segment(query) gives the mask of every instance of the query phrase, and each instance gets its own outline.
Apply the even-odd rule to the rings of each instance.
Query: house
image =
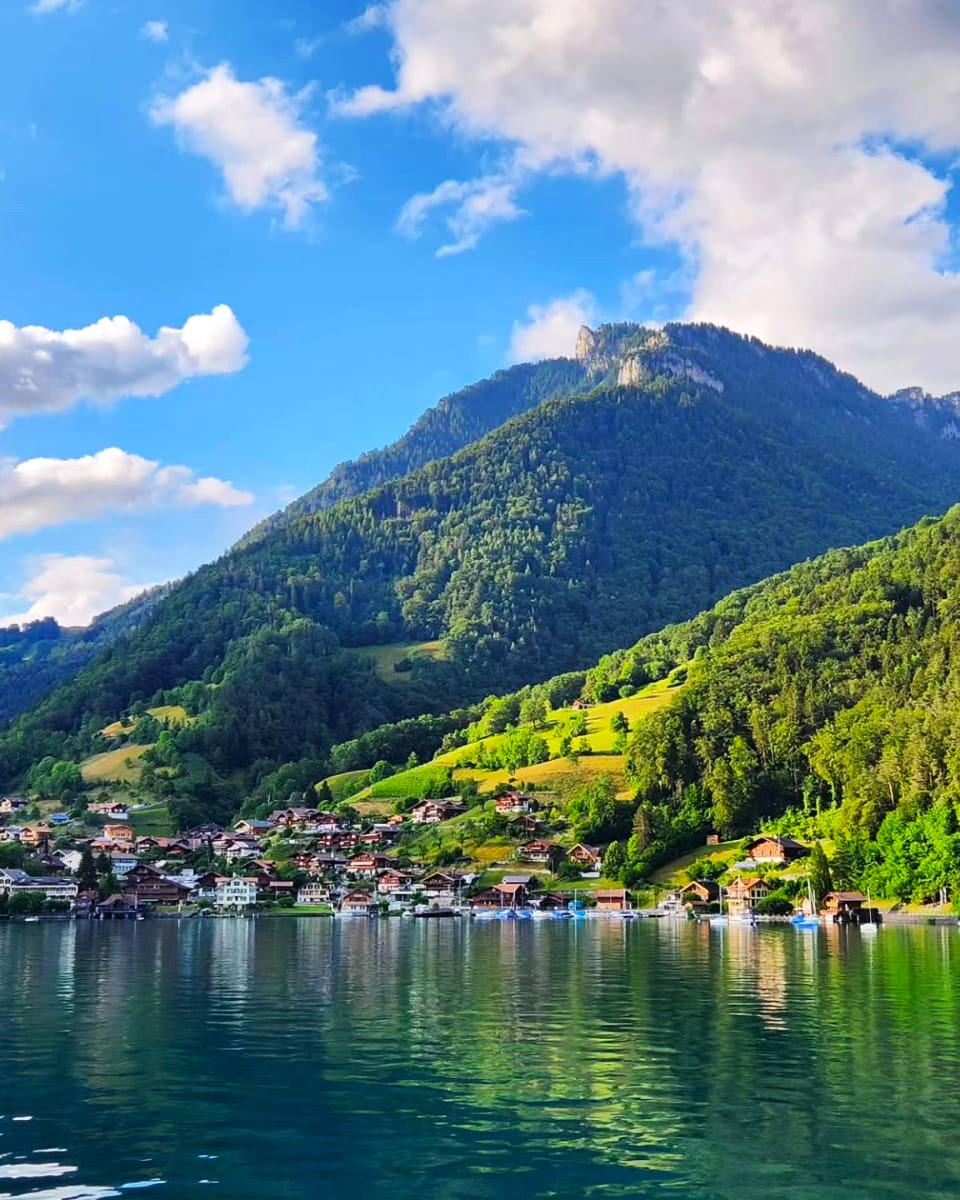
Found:
[[[59,851],[59,857],[63,864],[65,869],[75,874],[79,869],[82,859],[82,854],[80,850]]]
[[[215,902],[218,907],[228,909],[238,909],[252,907],[257,903],[257,883],[253,879],[238,877],[233,877],[224,880],[217,885],[215,892]]]
[[[330,852],[340,851],[345,852],[352,852],[358,844],[359,836],[357,832],[353,830],[336,829],[322,834],[318,839],[317,845],[324,850]]]
[[[48,845],[53,831],[50,826],[42,824],[24,826],[21,831],[19,841],[26,846],[40,846]]]
[[[460,880],[458,876],[442,871],[433,871],[420,880],[418,887],[428,898],[435,898],[441,896],[454,894],[460,885]]]
[[[40,892],[45,900],[66,903],[72,907],[78,894],[78,883],[74,880],[55,877],[40,877],[32,876],[21,870],[12,869],[0,869],[0,894],[11,896],[16,894]]]
[[[19,843],[23,832],[22,827],[14,826],[9,826],[4,828],[0,828],[0,842],[6,842],[10,843],[15,842]]]
[[[350,912],[361,912],[372,913],[375,907],[375,902],[371,894],[357,889],[346,893],[342,898],[340,904],[340,910]]]
[[[110,919],[131,918],[137,916],[137,904],[128,897],[119,894],[115,894],[98,903],[89,901],[84,905],[88,916],[92,913],[102,919]]]
[[[125,876],[138,865],[139,861],[136,855],[120,853],[113,853],[111,856],[111,870],[114,876],[121,880]]]
[[[107,823],[104,828],[104,837],[108,840],[123,843],[132,843],[136,836],[134,828],[128,824],[120,823]]]
[[[433,824],[443,822],[466,811],[466,806],[452,798],[441,800],[427,800],[421,801],[412,807],[407,814],[410,820],[415,824]]]
[[[138,837],[134,843],[134,848],[139,853],[148,853],[157,851],[175,858],[191,852],[191,846],[189,841],[179,838],[157,837]]]
[[[599,848],[580,843],[577,843],[567,853],[567,860],[582,870],[591,871],[600,869],[602,862],[602,856]]]
[[[216,901],[216,888],[222,883],[227,881],[227,877],[211,872],[206,872],[194,878],[189,896],[190,901]]]
[[[758,903],[767,897],[774,888],[759,876],[735,878],[724,890],[728,908],[731,913],[754,912]]]
[[[525,907],[527,899],[527,888],[521,883],[511,883],[503,882],[485,890],[474,896],[471,901],[471,906],[482,909],[517,907]]]
[[[746,849],[749,860],[756,863],[786,864],[808,853],[807,847],[789,836],[762,835],[748,842]]]
[[[309,856],[306,869],[315,874],[327,874],[338,875],[344,871],[348,865],[348,860],[345,856],[332,853],[317,852]]]
[[[495,809],[498,815],[516,815],[528,813],[534,805],[532,798],[522,793],[512,790],[499,795],[495,802]]]
[[[236,833],[251,837],[258,838],[265,836],[273,832],[274,826],[269,820],[245,819],[236,823],[235,828]]]
[[[294,807],[285,809],[277,810],[269,815],[266,822],[270,827],[287,828],[301,828],[318,822],[321,815],[317,809],[302,807]]]
[[[823,899],[822,912],[837,918],[854,919],[866,902],[866,897],[858,891],[834,891],[826,894]]]
[[[718,882],[711,880],[695,880],[680,888],[676,894],[676,900],[681,906],[688,905],[695,907],[716,903],[720,896],[720,888]]]
[[[530,837],[537,832],[540,822],[532,815],[528,813],[512,818],[509,823],[510,825],[511,836],[518,837]]]
[[[357,855],[348,862],[348,872],[352,875],[359,878],[374,878],[377,874],[390,866],[391,860],[387,855],[370,851],[367,851]]]
[[[95,838],[88,841],[87,844],[95,857],[104,854],[110,856],[114,853],[127,853],[132,852],[132,847],[130,843],[126,842],[120,842],[105,838]]]
[[[626,888],[598,890],[595,895],[597,911],[622,911],[630,907],[630,895]]]
[[[505,885],[520,885],[528,892],[534,890],[540,886],[540,881],[538,877],[527,874],[521,875],[505,875],[500,882]]]
[[[575,699],[570,706],[572,710],[581,711],[587,710],[589,708],[589,704],[585,701],[581,699]]]
[[[538,893],[533,904],[540,910],[552,910],[562,909],[567,907],[567,900],[564,896],[557,893]]]
[[[563,857],[562,849],[558,844],[543,840],[535,839],[520,846],[518,854],[521,859],[534,863],[550,865],[554,860]]]
[[[296,905],[312,905],[325,903],[329,901],[329,890],[326,884],[318,881],[311,881],[302,885],[297,893],[296,900]]]
[[[104,816],[111,820],[126,822],[129,818],[129,808],[127,804],[119,802],[97,802],[89,805],[89,811],[95,814]]]
[[[413,877],[408,873],[392,868],[381,873],[377,878],[377,891],[384,894],[392,893],[409,885]]]
[[[27,808],[29,802],[25,797],[19,796],[7,796],[0,799],[0,815],[10,815],[21,811]]]
[[[260,842],[250,842],[246,840],[235,839],[226,848],[223,855],[231,864],[247,859],[256,858],[261,850]]]
[[[190,888],[178,881],[165,876],[153,867],[139,862],[136,867],[127,873],[122,882],[122,895],[136,904],[150,904],[173,905],[178,904],[188,899]]]

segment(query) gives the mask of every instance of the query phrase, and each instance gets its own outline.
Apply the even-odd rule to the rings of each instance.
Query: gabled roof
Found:
[[[748,849],[764,842],[771,842],[780,846],[781,849],[800,850],[806,850],[807,847],[792,837],[769,834],[762,834],[750,840],[747,845]]]

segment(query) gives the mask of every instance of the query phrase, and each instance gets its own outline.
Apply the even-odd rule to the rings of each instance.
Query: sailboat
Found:
[[[718,884],[718,889],[719,909],[718,913],[710,915],[709,920],[710,925],[719,927],[726,926],[728,922],[728,916],[724,913],[723,900],[723,886]]]
[[[628,920],[636,919],[640,915],[632,907],[629,892],[624,895],[624,905],[622,909],[614,911],[613,915],[621,919]]]
[[[810,907],[810,915],[801,912],[796,914],[790,919],[790,923],[801,928],[819,928],[820,924],[817,914],[817,907],[812,885],[812,880],[808,879],[808,899]]]
[[[870,916],[870,920],[859,924],[859,929],[861,934],[873,935],[877,933],[879,926],[877,922],[873,919],[873,910],[870,890],[868,887],[867,896],[867,911]]]

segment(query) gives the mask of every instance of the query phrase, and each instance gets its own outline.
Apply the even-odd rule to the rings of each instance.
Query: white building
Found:
[[[45,900],[66,902],[72,906],[75,902],[78,892],[78,885],[75,880],[57,877],[34,877],[19,869],[0,869],[0,894],[13,895],[25,892],[42,892]]]
[[[325,903],[329,900],[329,890],[326,884],[319,881],[308,881],[297,892],[296,905],[311,905]]]
[[[137,866],[139,860],[136,856],[124,854],[115,853],[111,855],[111,868],[113,873],[118,879],[122,879],[126,874]]]
[[[257,896],[257,886],[255,881],[239,877],[233,877],[217,885],[216,892],[216,903],[219,908],[243,908],[250,907],[256,904]]]

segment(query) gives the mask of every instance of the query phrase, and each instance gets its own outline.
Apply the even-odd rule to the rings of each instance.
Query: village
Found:
[[[229,830],[210,823],[176,836],[136,835],[136,815],[125,803],[105,801],[91,805],[83,830],[68,814],[52,813],[39,822],[19,823],[18,816],[30,807],[26,797],[0,798],[0,862],[19,862],[0,867],[0,915],[14,918],[142,919],[148,916],[406,916],[430,918],[472,915],[485,920],[607,915],[743,920],[803,918],[860,924],[873,911],[859,892],[830,891],[816,904],[806,897],[796,905],[776,905],[778,878],[770,869],[789,868],[809,852],[789,836],[763,835],[746,841],[732,877],[724,887],[714,878],[699,878],[639,896],[603,877],[603,850],[583,843],[564,844],[545,829],[540,801],[533,795],[511,788],[492,798],[493,811],[513,841],[501,863],[436,865],[410,852],[423,832],[461,817],[468,809],[460,797],[422,800],[383,819],[363,819],[309,807],[280,808],[263,818],[243,818]]]

